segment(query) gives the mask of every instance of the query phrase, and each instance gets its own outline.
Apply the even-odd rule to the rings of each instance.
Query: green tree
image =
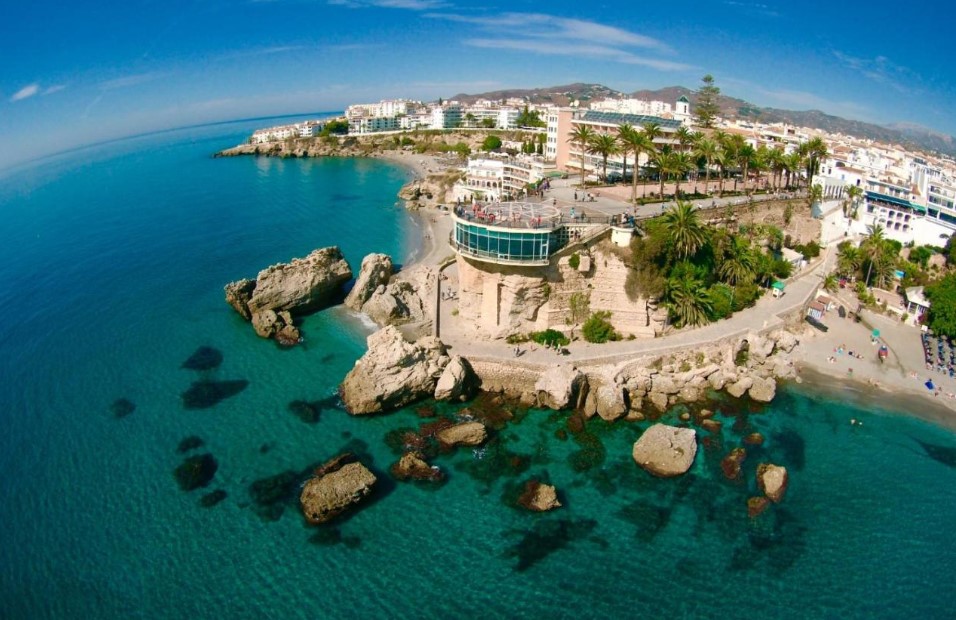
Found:
[[[528,105],[525,105],[522,111],[516,119],[516,125],[519,127],[545,127],[546,123],[541,119],[538,111],[530,111]]]
[[[693,160],[689,154],[685,152],[675,152],[670,155],[668,163],[669,172],[672,174],[675,181],[675,198],[680,199],[680,183],[683,178],[693,167]]]
[[[577,144],[579,149],[581,162],[581,185],[583,188],[585,184],[586,162],[586,158],[588,151],[588,146],[596,133],[587,125],[579,124],[573,128],[567,141]]]
[[[837,268],[837,272],[844,277],[857,276],[863,261],[863,255],[859,248],[854,246],[850,242],[846,241],[838,245]]]
[[[720,95],[720,88],[715,85],[714,78],[709,74],[702,77],[702,84],[697,93],[697,98],[695,108],[695,117],[697,125],[704,128],[713,128],[716,119],[720,113],[720,109],[718,98]]]
[[[956,338],[956,274],[951,273],[924,289],[931,304],[928,317],[928,324],[936,334],[942,334],[952,338]]]
[[[593,313],[582,327],[582,334],[585,340],[592,343],[603,343],[614,340],[621,339],[615,331],[609,320],[612,314],[607,311]]]
[[[492,151],[498,149],[502,146],[502,141],[500,137],[496,135],[488,135],[484,140],[482,144],[482,150],[487,151]]]
[[[679,201],[676,206],[663,215],[661,219],[663,232],[670,248],[677,259],[686,259],[695,254],[704,244],[706,240],[706,230],[692,204],[687,202]]]
[[[715,162],[720,148],[718,144],[713,140],[708,138],[700,139],[696,144],[694,154],[698,157],[704,159],[706,163],[705,168],[705,184],[709,192],[709,185],[711,173],[711,168]]]
[[[718,270],[719,275],[723,281],[731,285],[753,282],[755,274],[755,256],[749,240],[741,236],[735,236],[732,240]]]
[[[625,180],[627,173],[628,155],[634,150],[630,136],[636,132],[635,128],[631,125],[627,123],[623,123],[618,128],[617,140],[619,151],[622,155],[623,159],[622,176]],[[635,156],[635,168],[636,164],[637,155]]]
[[[622,142],[635,154],[634,169],[632,184],[631,201],[636,201],[636,190],[639,173],[639,161],[641,154],[648,154],[655,151],[655,147],[653,143],[653,138],[648,135],[645,130],[635,130],[619,135]]]
[[[824,140],[819,137],[814,137],[807,142],[800,145],[797,152],[801,154],[807,175],[807,183],[808,187],[812,186],[813,178],[818,171],[820,163],[829,156],[828,148]]]
[[[616,135],[608,133],[599,133],[591,138],[588,149],[590,153],[600,155],[602,159],[602,177],[606,182],[607,176],[607,163],[609,156],[614,155],[620,152]]]
[[[709,291],[701,280],[693,278],[673,277],[667,281],[666,300],[666,305],[677,327],[705,325],[713,313],[713,304],[711,300]]]
[[[852,219],[856,219],[860,201],[863,195],[863,190],[860,186],[854,185],[846,185],[844,195],[845,197],[843,207],[844,215]]]

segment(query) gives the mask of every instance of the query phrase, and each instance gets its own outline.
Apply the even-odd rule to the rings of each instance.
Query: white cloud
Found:
[[[99,87],[103,90],[112,90],[134,86],[153,81],[167,75],[167,72],[154,71],[140,74],[136,74],[108,80],[100,82]]]
[[[56,93],[65,89],[66,85],[61,84],[59,85],[54,85],[47,88],[40,94],[44,96]]]
[[[10,102],[14,102],[29,98],[35,95],[39,92],[40,88],[38,83],[33,83],[22,88],[10,97]]]
[[[470,16],[457,14],[429,13],[426,17],[467,24],[475,26],[487,36],[469,37],[462,42],[466,45],[483,48],[518,50],[546,55],[571,56],[604,60],[625,64],[644,66],[661,71],[681,71],[693,69],[691,65],[671,60],[652,57],[647,54],[673,55],[673,48],[658,39],[612,26],[585,20],[568,18],[538,13],[509,13],[487,16]],[[635,47],[643,51],[640,55],[634,52]]]
[[[878,56],[872,59],[854,57],[838,51],[833,51],[833,55],[846,67],[873,81],[889,87],[903,94],[910,94],[914,91],[901,82],[917,77],[907,68],[896,64],[883,56]]]
[[[447,4],[440,0],[328,0],[328,4],[333,5],[343,6],[351,8],[366,8],[371,7],[405,9],[419,11],[436,9],[445,7]]]

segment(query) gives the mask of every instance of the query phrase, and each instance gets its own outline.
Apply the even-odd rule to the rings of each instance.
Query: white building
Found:
[[[431,108],[431,122],[430,127],[433,129],[447,129],[459,127],[462,121],[462,107],[457,104],[447,104],[437,105]]]
[[[524,196],[529,184],[535,185],[555,170],[554,165],[539,157],[523,156],[514,157],[488,154],[469,158],[465,171],[465,177],[454,186],[455,199],[468,203],[472,198],[488,201],[500,201],[515,200]]]

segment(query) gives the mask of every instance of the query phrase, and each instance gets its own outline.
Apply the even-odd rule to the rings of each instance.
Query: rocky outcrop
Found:
[[[770,502],[766,497],[760,496],[749,497],[747,501],[748,513],[749,518],[755,518],[764,512],[769,507]]]
[[[318,469],[315,476],[306,482],[300,495],[300,503],[305,518],[312,524],[320,524],[329,521],[368,495],[376,481],[376,476],[350,454],[344,454],[330,461]]]
[[[476,446],[481,444],[487,439],[487,432],[485,426],[479,422],[465,422],[440,430],[436,435],[439,442],[443,445],[449,447],[462,445],[467,446]]]
[[[533,479],[527,482],[522,493],[518,499],[518,504],[528,510],[535,512],[543,512],[552,510],[561,506],[554,486],[545,484]]]
[[[434,394],[435,400],[464,401],[470,399],[478,389],[479,381],[467,360],[456,354],[444,369],[437,382]]]
[[[751,386],[748,391],[748,394],[752,400],[759,402],[768,402],[772,401],[775,395],[776,387],[776,381],[772,378],[755,377]]]
[[[437,467],[431,466],[426,462],[421,454],[417,452],[409,452],[404,454],[398,462],[392,465],[390,469],[391,473],[396,479],[404,481],[409,480],[441,481],[444,477],[443,472]]]
[[[363,259],[359,274],[353,287],[345,299],[344,305],[356,311],[361,310],[364,304],[370,299],[377,289],[388,284],[394,269],[391,257],[385,254],[372,253],[368,255]]]
[[[785,467],[763,463],[758,466],[757,473],[757,481],[760,489],[768,499],[775,503],[779,503],[783,498],[788,486],[788,474]]]
[[[539,406],[557,410],[577,406],[577,397],[587,390],[587,377],[580,370],[568,365],[553,366],[543,373],[542,373],[535,384],[534,389]]]
[[[623,389],[619,386],[611,384],[612,385],[602,385],[596,391],[595,400],[597,415],[608,422],[612,422],[623,416],[627,413],[627,407],[624,398]]]
[[[632,454],[636,463],[647,471],[659,477],[671,477],[681,475],[687,472],[693,463],[697,451],[696,432],[692,429],[674,427],[662,424],[655,424],[646,430],[634,444]]]
[[[251,321],[257,334],[266,338],[275,338],[284,344],[293,344],[299,341],[300,335],[294,324],[294,318],[316,311],[331,302],[339,293],[342,285],[351,278],[351,270],[338,248],[334,246],[316,250],[304,258],[292,260],[289,264],[274,265],[260,272],[255,281],[244,279],[225,285],[225,300],[245,319]]]
[[[340,387],[340,394],[348,412],[354,415],[382,412],[397,408],[434,394],[437,382],[449,360],[444,351],[444,345],[435,337],[426,337],[415,343],[408,342],[394,326],[388,326],[370,335],[367,340],[368,349],[347,375]]]

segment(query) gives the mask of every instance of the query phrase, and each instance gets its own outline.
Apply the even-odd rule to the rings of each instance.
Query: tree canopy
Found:
[[[715,85],[714,78],[709,74],[702,77],[702,84],[697,93],[697,99],[695,109],[695,116],[697,125],[704,128],[712,128],[717,117],[720,113],[720,107],[718,102],[718,98],[720,94],[720,88]]]
[[[540,117],[538,111],[530,111],[528,106],[526,104],[522,111],[516,119],[516,123],[518,127],[545,127],[546,123]]]
[[[956,337],[956,273],[951,273],[925,289],[926,294],[931,303],[927,323],[935,333],[945,335],[951,338]]]
[[[485,138],[482,144],[482,150],[491,151],[499,148],[502,146],[502,142],[500,138],[496,135],[490,135]]]

